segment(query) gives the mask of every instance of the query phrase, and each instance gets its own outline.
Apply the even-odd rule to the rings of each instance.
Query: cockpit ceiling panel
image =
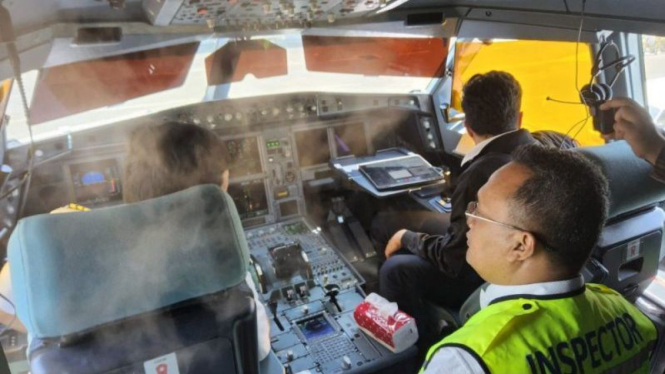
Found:
[[[570,18],[579,16],[584,0],[356,0],[22,0],[18,1],[6,1],[2,4],[9,9],[18,36],[59,23],[85,24],[99,22],[127,23],[134,22],[147,22],[157,26],[186,25],[214,26],[219,32],[243,32],[306,27],[311,23],[317,26],[337,26],[347,20],[354,24],[390,20],[402,22],[407,14],[442,12],[448,17],[479,18],[467,12],[474,9],[482,12],[482,20],[514,24],[529,23],[535,14],[552,16],[551,26],[575,28],[576,21],[571,23]],[[606,1],[586,1],[586,13],[593,22],[585,23],[585,30],[621,30],[627,27],[620,22],[630,23],[631,32],[645,32],[657,27],[656,23],[665,23],[665,8],[662,0],[620,0]],[[496,12],[513,12],[509,20],[497,20]]]

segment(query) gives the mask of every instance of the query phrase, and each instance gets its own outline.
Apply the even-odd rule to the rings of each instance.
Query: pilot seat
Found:
[[[258,373],[256,313],[251,291],[245,282],[249,253],[237,211],[229,195],[212,185],[194,187],[174,194],[138,203],[84,212],[33,216],[20,221],[9,243],[9,257],[17,313],[32,339],[27,351],[32,374],[52,373],[86,374],[99,373],[147,373],[151,374],[194,373]]]
[[[608,180],[610,195],[610,203],[607,222],[590,260],[585,268],[583,273],[587,282],[602,283],[620,292],[629,300],[634,302],[643,292],[656,275],[663,250],[663,226],[665,222],[665,214],[659,205],[665,200],[665,187],[649,176],[653,167],[643,160],[636,157],[626,142],[615,142],[601,147],[588,147],[575,149],[600,168]]]

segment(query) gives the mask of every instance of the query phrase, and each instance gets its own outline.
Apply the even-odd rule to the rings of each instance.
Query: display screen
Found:
[[[335,329],[325,317],[323,314],[301,321],[297,323],[298,326],[303,335],[308,341],[315,340],[319,339],[328,335],[335,333]]]
[[[328,162],[330,158],[330,151],[328,143],[328,137],[326,128],[297,132],[295,134],[299,163],[301,167],[323,164]]]
[[[404,169],[401,170],[389,171],[388,170],[389,175],[394,179],[399,179],[411,177],[412,175],[408,170]]]
[[[229,166],[229,171],[232,178],[249,175],[260,174],[262,171],[257,138],[255,137],[251,137],[247,138],[226,140],[224,142],[224,146]]]
[[[229,184],[228,192],[235,204],[241,220],[265,215],[269,214],[267,198],[264,181],[261,179],[237,184]]]
[[[364,156],[368,154],[366,138],[363,123],[358,124],[353,124],[338,126],[333,128],[334,134],[334,139],[338,157],[350,155],[360,156]]]
[[[298,206],[297,201],[294,200],[285,202],[279,204],[280,212],[281,217],[284,217],[294,215],[298,213]]]
[[[92,205],[96,204],[122,200],[122,193],[119,170],[116,159],[109,159],[105,160],[73,164],[69,166],[74,195],[76,202],[83,205]]]

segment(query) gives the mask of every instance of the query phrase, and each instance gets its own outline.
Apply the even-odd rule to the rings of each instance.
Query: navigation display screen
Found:
[[[263,179],[250,181],[229,185],[228,192],[235,204],[241,220],[265,215],[269,214],[267,196]]]
[[[323,314],[321,314],[309,319],[304,320],[296,323],[305,338],[309,341],[316,340],[329,335],[335,333],[335,329],[325,317]]]
[[[334,140],[338,157],[350,155],[360,156],[364,156],[368,154],[366,137],[363,124],[359,123],[360,124],[351,124],[339,126],[333,128],[334,136]]]
[[[260,174],[262,170],[258,144],[258,141],[256,137],[249,137],[247,138],[224,140],[224,147],[229,165],[229,171],[232,178],[249,175]]]
[[[73,164],[69,166],[73,190],[76,203],[83,205],[91,205],[122,200],[122,192],[120,178],[120,174],[116,159],[103,160]]]
[[[298,156],[300,167],[305,167],[327,163],[330,158],[330,151],[328,143],[328,139],[327,128],[323,128],[313,130],[297,132],[295,134]]]

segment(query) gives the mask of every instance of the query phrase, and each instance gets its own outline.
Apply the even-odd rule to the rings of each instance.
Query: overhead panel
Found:
[[[144,0],[143,7],[149,20],[156,25],[207,25],[222,31],[252,31],[307,27],[313,23],[334,23],[340,20],[366,17],[401,0],[243,0],[215,0],[211,1],[197,0]]]

